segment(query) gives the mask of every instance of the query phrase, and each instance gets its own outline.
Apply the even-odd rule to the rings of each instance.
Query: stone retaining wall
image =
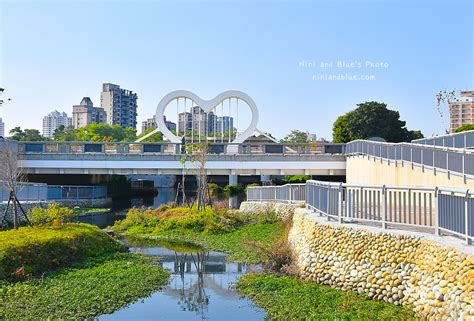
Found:
[[[379,233],[315,222],[305,209],[297,209],[293,216],[293,224],[289,236],[289,241],[295,255],[297,266],[302,278],[331,286],[343,290],[350,290],[367,295],[372,298],[410,307],[420,316],[431,319],[454,320],[474,320],[474,257],[450,248],[445,247],[431,241],[409,236],[395,235],[384,232]]]
[[[274,212],[278,214],[283,220],[289,219],[297,208],[300,208],[305,205],[302,203],[298,204],[297,202],[296,204],[269,202],[242,202],[240,206],[240,211],[244,213],[257,214],[264,212]]]

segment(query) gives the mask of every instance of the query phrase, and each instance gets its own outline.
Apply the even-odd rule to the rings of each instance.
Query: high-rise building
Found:
[[[56,110],[43,117],[42,133],[44,137],[49,138],[53,138],[54,133],[56,129],[57,129],[61,126],[67,127],[71,125],[72,125],[72,118],[68,116],[65,112],[59,112]]]
[[[181,136],[181,135],[185,135],[189,132],[191,132],[192,126],[192,116],[190,112],[184,112],[178,114],[178,130],[177,134]]]
[[[73,112],[72,123],[74,128],[78,128],[86,126],[92,123],[105,124],[107,119],[107,115],[103,108],[98,107],[94,107],[92,102],[89,97],[84,97],[79,105],[73,105]]]
[[[208,126],[209,124],[208,119],[208,115],[203,109],[198,106],[194,106],[191,108],[191,112],[185,112],[178,114],[178,134],[181,135],[187,134],[191,132],[191,134],[199,136],[204,136],[208,135],[209,131]]]
[[[153,118],[148,118],[147,120],[142,122],[142,133],[143,133],[150,128],[157,128],[155,117],[151,117]],[[171,131],[176,131],[176,123],[169,121],[166,118],[166,116],[164,116],[164,120],[167,128]]]
[[[111,125],[119,125],[123,127],[130,127],[136,129],[137,121],[137,94],[129,90],[122,89],[119,85],[108,83],[104,83],[102,87],[101,98],[101,107],[107,112],[107,123]]]
[[[5,124],[2,119],[1,117],[0,120],[0,137],[4,137],[5,135]]]
[[[233,131],[233,117],[227,116],[222,116],[218,117],[217,116],[216,134],[221,134],[228,135],[232,136],[234,134]]]
[[[458,128],[464,125],[469,124],[474,124],[474,90],[470,91],[461,91],[460,98],[457,98],[449,102],[450,122],[450,132],[453,133]]]
[[[208,136],[214,136],[212,135],[220,136],[223,134],[227,136],[231,133],[231,136],[235,134],[233,128],[233,117],[227,116],[218,116],[213,112],[206,113],[203,109],[198,106],[191,107],[191,112],[186,112],[178,114],[178,134],[182,135],[186,132],[188,136],[191,132],[195,135]]]

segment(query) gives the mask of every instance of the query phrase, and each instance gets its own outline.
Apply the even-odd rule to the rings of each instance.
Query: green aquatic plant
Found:
[[[35,275],[49,270],[83,260],[89,257],[96,257],[119,250],[120,245],[108,235],[96,227],[91,225],[78,223],[68,223],[60,226],[47,226],[23,227],[17,230],[0,231],[0,279],[10,278],[11,277],[20,278],[31,274]]]
[[[301,280],[296,277],[286,276],[279,276],[271,274],[250,274],[241,277],[237,283],[237,289],[241,295],[250,298],[255,304],[267,310],[267,318],[274,320],[401,320],[415,320],[416,318],[413,312],[406,308],[380,301],[372,300],[364,295],[360,295],[350,291],[337,290],[325,285],[321,285],[314,282]]]
[[[46,274],[41,278],[33,278],[22,281],[11,283],[6,282],[0,283],[0,320],[69,320],[92,319],[104,314],[113,312],[151,294],[166,285],[170,275],[156,264],[152,259],[134,254],[116,253],[94,258],[90,258],[74,267],[64,268]]]

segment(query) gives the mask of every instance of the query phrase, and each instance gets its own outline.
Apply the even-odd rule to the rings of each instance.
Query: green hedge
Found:
[[[37,274],[62,266],[77,262],[89,257],[94,257],[119,250],[120,245],[108,235],[96,227],[91,225],[78,223],[71,223],[58,226],[24,227],[17,230],[0,231],[0,279],[10,278],[14,274],[18,277],[31,274]]]

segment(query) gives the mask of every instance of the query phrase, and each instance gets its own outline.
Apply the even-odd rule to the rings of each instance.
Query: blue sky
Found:
[[[421,129],[425,135],[443,132],[442,125],[436,112],[435,94],[442,89],[474,89],[474,1],[205,1],[18,1],[0,0],[0,72],[0,85],[13,100],[1,113],[8,129],[17,126],[41,129],[42,117],[55,109],[71,113],[73,105],[79,103],[83,96],[90,96],[96,106],[100,105],[100,91],[102,82],[113,82],[138,93],[139,100],[138,121],[152,116],[160,99],[171,90],[188,89],[208,100],[224,90],[233,89],[241,90],[253,97],[260,110],[259,128],[281,137],[293,129],[307,130],[330,139],[332,124],[338,116],[356,107],[357,103],[374,100],[387,103],[390,108],[398,110],[410,129]],[[314,76],[340,74],[374,76],[374,80],[312,80]],[[361,63],[361,68],[337,68],[337,61]],[[389,67],[381,68],[365,67],[366,61],[386,63]],[[316,63],[315,67],[299,67],[302,61]],[[332,68],[319,68],[321,62],[334,63]]]

